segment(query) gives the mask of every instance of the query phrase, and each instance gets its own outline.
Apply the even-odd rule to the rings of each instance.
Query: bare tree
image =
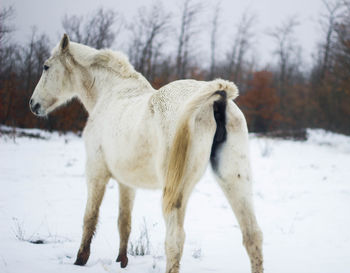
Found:
[[[36,39],[37,33],[37,29],[36,27],[32,27],[32,31],[30,39],[29,44],[23,48],[22,53],[23,62],[21,66],[22,66],[22,73],[20,73],[24,76],[23,79],[24,86],[23,87],[24,90],[29,90],[30,88],[33,75],[33,72],[35,64],[35,59],[34,54]]]
[[[10,39],[11,33],[16,29],[12,26],[11,22],[14,18],[15,11],[13,7],[9,6],[1,9],[0,12],[0,80],[7,76],[14,71],[15,67],[16,57],[18,54],[18,46],[10,43]]]
[[[216,45],[218,37],[219,17],[221,9],[221,2],[218,2],[216,6],[215,7],[212,20],[211,38],[210,42],[211,54],[211,61],[209,78],[212,79],[215,77],[216,59]]]
[[[35,83],[40,77],[42,73],[43,67],[44,62],[49,58],[50,54],[50,42],[49,38],[46,34],[42,34],[38,36],[34,42],[34,57],[35,61],[33,69],[33,79]]]
[[[20,51],[20,47],[16,44],[12,44],[6,45],[2,44],[0,48],[0,83],[3,78],[5,78],[10,74],[16,71],[18,67],[18,64],[20,60],[20,55],[19,57]],[[0,85],[1,87],[1,82]]]
[[[66,14],[63,18],[62,21],[62,26],[65,31],[70,37],[70,39],[78,43],[82,43],[86,42],[86,35],[82,32],[84,32],[82,25],[84,18],[83,16],[71,15],[70,16]]]
[[[196,22],[198,19],[199,15],[203,9],[202,3],[196,2],[192,1],[194,0],[183,0],[181,10],[181,15],[180,32],[178,38],[178,42],[176,62],[176,74],[177,78],[185,78],[188,64],[189,60],[189,54],[190,46],[193,41],[197,36]]]
[[[23,85],[22,83],[21,89],[27,92],[31,93],[34,87],[41,75],[42,71],[42,66],[44,62],[50,55],[50,44],[49,39],[46,34],[37,35],[37,27],[32,27],[32,32],[28,44],[23,47],[21,51],[21,59],[22,61],[20,65],[21,67],[20,75],[23,80]]]
[[[112,10],[104,10],[102,7],[93,14],[87,17],[81,16],[72,15],[72,16],[65,15],[62,20],[62,25],[64,29],[71,39],[76,42],[85,44],[94,47],[98,49],[104,48],[111,47],[122,26],[122,17],[116,12]]]
[[[256,15],[246,10],[243,14],[237,26],[234,38],[233,45],[228,55],[228,60],[227,77],[232,79],[238,84],[242,84],[243,72],[243,68],[245,61],[246,56],[251,46],[252,41],[255,35],[253,31],[254,26],[256,22]]]
[[[159,2],[154,2],[152,6],[148,9],[146,7],[142,7],[139,9],[137,19],[132,21],[128,27],[131,32],[131,42],[129,46],[129,56],[136,69],[147,77],[151,82],[155,75],[155,66],[162,52],[162,48],[166,39],[166,35],[170,30],[170,26],[169,21],[172,15],[164,11],[162,4]]]
[[[5,122],[9,119],[9,115],[12,108],[13,101],[14,95],[13,89],[15,88],[15,77],[16,63],[19,58],[18,50],[18,46],[10,43],[10,34],[14,31],[14,27],[11,24],[11,22],[14,17],[14,10],[12,6],[9,7],[1,8],[0,13],[0,101],[2,104],[0,108],[1,118],[1,122],[5,124]]]
[[[326,72],[330,69],[331,63],[331,55],[333,54],[333,50],[335,39],[336,34],[335,30],[337,21],[341,15],[341,10],[343,6],[343,1],[339,0],[334,2],[327,0],[322,0],[323,4],[326,9],[326,13],[322,14],[321,17],[320,24],[322,28],[325,33],[325,39],[321,46],[322,50],[321,51],[322,56],[321,56],[321,63],[320,80],[324,79]]]
[[[276,44],[276,49],[274,53],[278,58],[279,70],[278,68],[279,80],[278,79],[280,96],[284,97],[283,96],[285,93],[285,89],[287,85],[287,81],[292,78],[292,74],[297,68],[297,64],[299,60],[300,52],[300,47],[296,44],[296,40],[294,36],[295,29],[299,24],[298,19],[294,16],[289,18],[284,21],[278,26],[268,33],[274,40]]]
[[[0,13],[0,44],[2,45],[7,41],[9,34],[13,32],[14,30],[14,28],[9,22],[13,19],[14,15],[15,12],[13,7],[12,6],[8,6],[10,7],[1,8]]]

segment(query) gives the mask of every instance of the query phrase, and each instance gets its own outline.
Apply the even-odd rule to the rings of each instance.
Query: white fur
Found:
[[[107,182],[111,176],[120,183],[120,204],[119,227],[121,242],[120,254],[118,260],[127,262],[126,250],[130,229],[130,216],[136,188],[162,189],[168,161],[168,156],[179,120],[187,104],[202,94],[209,91],[226,90],[234,98],[238,93],[233,83],[221,80],[206,82],[191,80],[183,80],[170,83],[159,90],[154,90],[145,78],[134,70],[124,54],[107,50],[98,51],[82,45],[70,42],[64,49],[64,37],[59,45],[53,50],[52,55],[45,63],[51,68],[44,72],[32,96],[33,101],[41,105],[38,115],[45,115],[73,97],[78,97],[89,112],[89,118],[83,133],[87,155],[86,169],[88,192],[88,200],[85,213],[83,237],[76,264],[85,264],[90,252],[90,242],[95,230],[99,208]],[[254,215],[251,198],[251,177],[249,164],[248,139],[246,123],[243,115],[232,100],[228,100],[226,113],[228,137],[221,150],[218,177],[219,184],[229,200],[242,228],[244,242],[252,263],[252,273],[262,273],[261,234]],[[178,272],[184,239],[183,223],[186,204],[193,188],[203,174],[208,164],[216,125],[213,114],[213,99],[199,105],[193,117],[192,130],[195,141],[191,147],[190,167],[183,190],[182,208],[174,209],[169,215],[164,215],[167,229],[166,242],[167,272]]]

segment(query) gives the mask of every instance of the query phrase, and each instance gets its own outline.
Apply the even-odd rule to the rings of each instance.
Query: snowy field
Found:
[[[0,272],[7,273],[110,272],[148,273],[165,271],[165,261],[163,244],[165,229],[161,213],[161,191],[138,190],[133,216],[131,241],[135,247],[141,237],[147,247],[145,230],[149,238],[149,254],[144,256],[129,256],[129,266],[122,270],[115,261],[119,245],[117,226],[118,189],[115,181],[110,181],[102,206],[97,234],[93,241],[90,259],[85,267],[73,266],[80,241],[84,208],[86,200],[86,189],[84,175],[85,152],[82,139],[72,134],[61,136],[34,130],[25,130],[25,132],[38,133],[47,139],[39,139],[1,135],[0,141]],[[254,199],[258,220],[264,234],[265,273],[350,273],[350,137],[314,130],[310,130],[307,142],[301,142],[251,137],[251,152],[254,176]],[[250,272],[248,257],[241,243],[242,239],[236,220],[227,202],[208,169],[204,177],[196,187],[190,200],[185,223],[186,237],[181,272],[192,273],[196,272],[241,273]]]

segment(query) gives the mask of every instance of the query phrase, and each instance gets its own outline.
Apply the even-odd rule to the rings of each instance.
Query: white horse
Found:
[[[153,89],[147,80],[131,66],[124,54],[108,50],[98,50],[79,44],[70,42],[68,36],[64,35],[60,43],[52,50],[52,56],[44,63],[44,70],[30,101],[30,108],[35,115],[44,116],[74,97],[78,97],[89,113],[89,118],[83,133],[87,155],[86,170],[88,193],[82,239],[75,265],[85,265],[89,257],[91,241],[97,224],[99,209],[108,181],[111,177],[118,181],[120,194],[118,223],[120,239],[119,254],[117,260],[123,268],[128,264],[127,248],[131,225],[131,214],[136,188],[163,189],[163,211],[166,227],[166,273],[177,273],[179,270],[185,236],[183,227],[186,205],[193,188],[202,176],[210,161],[218,183],[224,192],[238,220],[243,236],[243,243],[249,256],[253,273],[263,273],[262,234],[257,223],[252,204],[251,179],[248,145],[248,133],[245,118],[233,100],[239,94],[236,86],[231,82],[218,79],[210,82],[187,80],[174,81],[158,90]]]

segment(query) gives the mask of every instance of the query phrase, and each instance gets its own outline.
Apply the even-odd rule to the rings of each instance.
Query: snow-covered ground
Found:
[[[73,266],[80,240],[86,195],[84,172],[85,153],[82,139],[73,135],[50,134],[36,130],[25,130],[25,132],[38,133],[48,139],[0,136],[0,272],[6,273],[57,272],[128,272],[132,273],[165,272],[165,261],[163,243],[165,231],[161,210],[160,191],[138,190],[133,216],[131,242],[135,245],[143,232],[147,230],[150,243],[150,254],[145,256],[129,256],[129,266],[122,270],[115,261],[119,244],[117,228],[118,191],[116,181],[110,181],[101,209],[98,231],[93,241],[90,259],[85,267]],[[258,219],[264,235],[265,273],[350,273],[350,137],[329,133],[319,130],[309,130],[309,139],[305,142],[267,139],[251,136],[251,150],[254,178],[254,200]],[[250,272],[248,257],[241,243],[241,234],[234,216],[225,198],[213,179],[210,168],[196,187],[189,204],[185,221],[186,239],[181,269],[182,273],[205,272],[227,273],[232,272]],[[43,244],[30,243],[41,240]]]

